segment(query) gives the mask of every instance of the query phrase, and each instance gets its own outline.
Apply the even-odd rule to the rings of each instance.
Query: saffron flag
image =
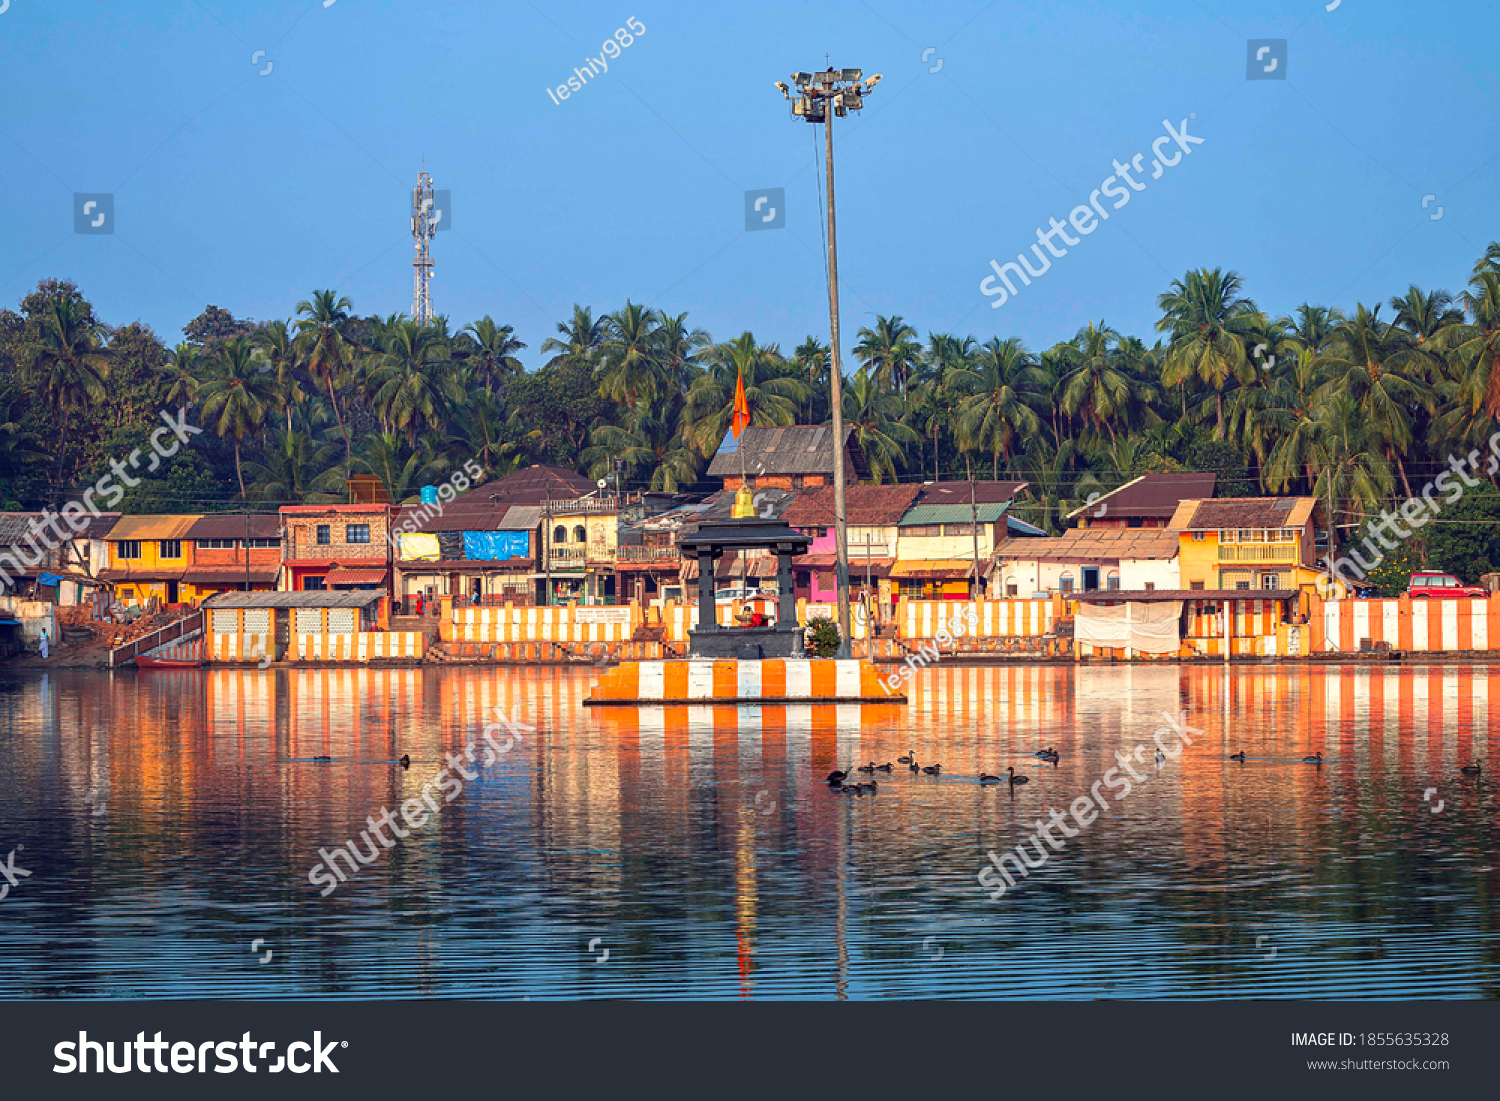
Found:
[[[731,430],[736,442],[750,422],[751,414],[744,386],[742,372],[737,377],[737,384],[734,402]]]

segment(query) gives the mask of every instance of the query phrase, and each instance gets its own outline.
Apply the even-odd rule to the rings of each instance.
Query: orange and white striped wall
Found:
[[[590,703],[751,701],[780,700],[857,702],[861,700],[901,702],[902,697],[882,689],[879,672],[872,663],[856,659],[728,659],[720,660],[677,660],[626,662],[608,671],[591,692]]]
[[[1351,599],[1322,602],[1320,614],[1316,606],[1312,619],[1315,632],[1314,650],[1318,652],[1358,651],[1363,640],[1388,643],[1391,649],[1409,652],[1458,652],[1500,649],[1500,594],[1486,598],[1434,599],[1401,597],[1386,599]]]
[[[469,607],[452,609],[452,619],[444,618],[439,625],[441,639],[446,642],[492,643],[531,642],[621,642],[630,638],[640,612],[633,606],[579,609],[572,606],[508,607]]]
[[[290,660],[316,662],[364,663],[373,660],[421,660],[425,654],[426,635],[420,632],[360,632],[353,634],[298,634],[293,636],[292,651],[287,656]]]
[[[272,636],[268,634],[211,634],[206,636],[210,647],[207,657],[207,661],[228,663],[259,662],[264,656],[273,654]]]
[[[939,627],[951,627],[955,618],[966,617],[962,633],[976,637],[1032,637],[1044,635],[1050,631],[1058,610],[1053,599],[1013,599],[974,601],[924,601],[903,599],[898,610],[898,621],[904,639],[930,639],[936,637]],[[966,624],[971,611],[977,625],[971,632]]]

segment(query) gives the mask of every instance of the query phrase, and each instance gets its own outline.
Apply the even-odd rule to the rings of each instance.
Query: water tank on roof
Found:
[[[420,490],[420,500],[422,504],[437,504],[439,499],[437,486],[423,486]]]

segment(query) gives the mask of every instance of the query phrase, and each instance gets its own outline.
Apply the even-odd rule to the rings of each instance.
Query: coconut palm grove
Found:
[[[143,325],[99,317],[81,287],[48,278],[0,318],[0,508],[57,506],[146,440],[164,408],[185,407],[205,433],[194,447],[138,481],[118,507],[137,513],[260,509],[343,501],[349,475],[374,475],[398,503],[472,458],[493,478],[535,461],[569,466],[591,477],[620,476],[622,487],[692,492],[728,429],[737,378],[743,377],[754,425],[820,424],[828,420],[829,349],[815,334],[788,351],[747,331],[715,338],[681,315],[631,302],[606,313],[579,305],[549,333],[524,333],[489,316],[461,325],[443,317],[424,327],[405,315],[367,316],[335,289],[315,290],[280,319],[257,322],[211,304],[172,341]],[[1286,313],[1263,309],[1234,270],[1191,269],[1159,294],[1155,332],[1130,335],[1091,318],[1046,349],[999,334],[924,332],[917,321],[894,313],[858,330],[846,366],[843,417],[857,434],[877,482],[1016,477],[1030,484],[1015,512],[1054,532],[1067,511],[1146,472],[1214,471],[1219,495],[1314,494],[1326,505],[1338,545],[1353,541],[1365,522],[1420,491],[1454,457],[1483,448],[1500,423],[1500,244],[1491,243],[1460,293],[1410,286],[1386,300],[1343,307],[1305,303]],[[1500,493],[1470,492],[1437,526],[1390,557],[1373,581],[1394,593],[1418,566],[1475,577],[1500,563],[1500,525],[1472,522],[1500,520]],[[546,363],[528,372],[516,356],[535,340]]]

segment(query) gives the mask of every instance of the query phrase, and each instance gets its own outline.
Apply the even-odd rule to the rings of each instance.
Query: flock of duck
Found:
[[[861,796],[866,792],[874,793],[878,791],[878,782],[873,778],[876,772],[891,774],[896,769],[893,763],[877,764],[873,760],[866,765],[830,772],[826,778],[829,788],[839,793]],[[985,785],[1007,783],[1012,787],[1029,783],[1029,777],[1017,774],[1012,766],[1007,768],[1006,777],[982,772],[978,778],[979,783]],[[896,763],[906,765],[911,773],[938,776],[942,771],[942,764],[923,766],[916,760],[914,750],[909,750],[907,755],[898,758]],[[1034,757],[1057,766],[1061,755],[1053,746],[1033,753]],[[1460,774],[1479,775],[1482,767],[1476,762],[1459,767]],[[1323,752],[1319,751],[1313,755],[1303,757],[1302,762],[1321,766],[1324,762]],[[871,780],[848,782],[855,772],[871,775]],[[1245,762],[1248,758],[1243,750],[1229,755],[1230,760]],[[1158,749],[1154,757],[1158,766],[1165,762],[1166,756]]]
[[[907,755],[899,757],[896,762],[878,765],[872,761],[866,765],[855,768],[833,771],[828,774],[827,783],[831,789],[842,794],[862,795],[867,791],[873,793],[878,792],[878,783],[873,777],[874,773],[881,772],[889,774],[894,772],[896,763],[905,765],[911,773],[937,776],[942,774],[942,764],[922,766],[916,759],[914,750],[909,750]],[[981,784],[988,785],[1008,782],[1013,787],[1030,782],[1028,776],[1017,774],[1012,766],[1007,768],[1007,777],[981,773],[978,779]],[[1037,758],[1056,765],[1061,756],[1053,747],[1032,754]],[[871,775],[870,781],[847,782],[855,772]]]

